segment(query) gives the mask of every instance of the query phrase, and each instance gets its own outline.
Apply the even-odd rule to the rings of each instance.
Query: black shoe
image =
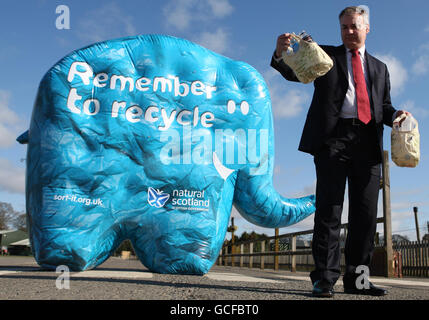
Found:
[[[333,285],[329,282],[323,279],[315,282],[313,286],[312,294],[314,297],[329,298],[333,297],[334,293],[333,290]]]
[[[348,284],[344,283],[344,292],[348,294],[370,295],[373,296],[382,296],[387,295],[388,291],[382,288],[378,287],[377,287],[370,282],[369,283],[369,287],[368,289],[364,288],[361,289],[357,288],[355,284],[351,285],[346,285]]]

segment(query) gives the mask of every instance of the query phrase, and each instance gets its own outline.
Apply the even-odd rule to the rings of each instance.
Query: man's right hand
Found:
[[[280,58],[282,56],[282,52],[287,50],[288,49],[290,45],[291,35],[290,33],[285,33],[278,36],[277,41],[275,54],[276,58]]]

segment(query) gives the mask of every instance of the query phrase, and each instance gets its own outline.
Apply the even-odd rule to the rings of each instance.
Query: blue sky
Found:
[[[279,193],[287,197],[294,197],[315,193],[315,175],[312,157],[297,150],[302,129],[314,86],[287,82],[269,66],[277,37],[280,33],[307,31],[318,44],[341,45],[338,14],[345,6],[362,4],[370,7],[370,31],[366,44],[367,50],[387,64],[391,75],[392,88],[391,93],[393,106],[412,112],[419,122],[421,138],[421,162],[415,169],[401,168],[390,162],[393,231],[415,239],[413,206],[419,207],[419,220],[422,234],[427,232],[426,223],[429,219],[429,199],[428,148],[426,143],[429,131],[426,125],[429,118],[428,98],[429,84],[429,4],[426,0],[404,1],[363,1],[356,3],[336,0],[324,1],[279,1],[188,0],[66,1],[41,0],[27,1],[2,1],[0,12],[0,71],[0,201],[9,202],[19,211],[25,211],[25,167],[26,147],[16,143],[14,139],[28,128],[38,85],[45,72],[60,59],[72,51],[96,42],[125,36],[156,33],[170,35],[190,40],[231,58],[249,63],[263,75],[269,87],[273,107],[276,148],[274,184]],[[70,29],[56,29],[56,7],[65,4],[70,10]],[[247,222],[233,210],[239,234],[244,231],[255,231],[273,235],[275,230],[259,228]],[[281,229],[280,233],[311,229],[313,225],[313,215],[299,224]],[[385,150],[390,150],[390,128],[385,128]],[[347,197],[342,221],[347,222]],[[380,192],[379,217],[382,208]],[[382,233],[382,224],[378,228]]]

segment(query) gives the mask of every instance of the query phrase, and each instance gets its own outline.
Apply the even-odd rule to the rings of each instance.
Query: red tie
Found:
[[[358,117],[359,120],[366,124],[371,120],[370,104],[368,95],[367,90],[366,83],[363,72],[361,60],[357,49],[353,49],[355,50],[351,50],[352,56],[352,62],[353,74],[355,85],[356,97],[357,101]]]

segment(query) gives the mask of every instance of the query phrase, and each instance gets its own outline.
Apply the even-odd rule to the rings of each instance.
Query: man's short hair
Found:
[[[367,25],[369,25],[369,11],[364,8],[360,6],[350,6],[343,9],[339,15],[339,19],[344,16],[347,15],[359,14],[360,15],[363,17],[363,22]]]

